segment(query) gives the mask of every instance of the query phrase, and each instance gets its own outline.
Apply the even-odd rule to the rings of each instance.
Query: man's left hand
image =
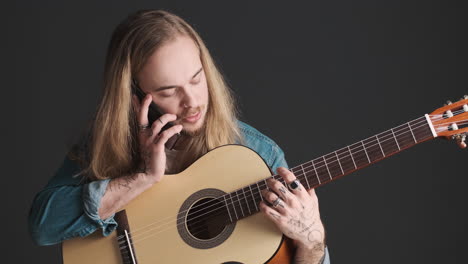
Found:
[[[315,250],[323,252],[324,248],[324,241],[325,237],[323,224],[320,219],[318,200],[316,195],[314,189],[307,191],[299,181],[293,182],[298,179],[293,173],[284,167],[277,168],[278,173],[291,188],[288,188],[278,181],[272,178],[267,181],[269,189],[262,190],[262,194],[265,200],[272,205],[267,205],[263,200],[260,204],[261,211],[270,219],[274,222],[279,229],[288,237],[296,241],[298,247],[304,250]]]

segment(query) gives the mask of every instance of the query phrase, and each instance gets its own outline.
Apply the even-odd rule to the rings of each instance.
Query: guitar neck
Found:
[[[436,135],[428,115],[421,117],[358,142],[317,158],[294,167],[290,169],[308,189],[312,189],[334,180],[343,176],[354,172],[393,155],[418,144],[436,137]],[[275,178],[280,177],[275,174]]]
[[[343,176],[354,172],[400,152],[415,145],[434,138],[437,136],[429,116],[425,115],[421,117],[358,142],[301,164],[290,169],[307,189],[311,189],[325,184]],[[257,204],[263,199],[259,190],[267,188],[266,178],[249,186],[240,189],[226,195],[225,200],[240,201],[237,203],[233,202],[227,207],[232,216],[235,216],[231,222],[248,216],[254,213],[258,212]],[[278,175],[271,176],[284,184],[283,179]],[[241,196],[246,202],[241,202]],[[236,212],[243,212],[241,215]]]

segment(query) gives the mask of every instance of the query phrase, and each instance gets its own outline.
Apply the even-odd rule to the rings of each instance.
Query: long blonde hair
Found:
[[[136,172],[141,159],[137,137],[138,132],[136,119],[136,115],[131,104],[131,81],[143,67],[150,55],[162,45],[180,34],[190,37],[199,48],[201,62],[206,75],[209,96],[208,109],[202,133],[191,138],[183,153],[176,159],[177,171],[183,170],[199,157],[212,149],[221,145],[230,144],[242,140],[237,123],[237,111],[233,96],[222,75],[217,68],[208,50],[199,35],[189,24],[179,17],[166,11],[158,10],[142,10],[129,16],[114,30],[108,49],[104,73],[104,88],[102,97],[92,125],[89,141],[89,146],[84,149],[86,158],[81,155],[82,169],[86,179],[90,180],[114,178]]]

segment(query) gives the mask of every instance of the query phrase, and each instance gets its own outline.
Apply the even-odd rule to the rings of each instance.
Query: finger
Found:
[[[308,193],[312,198],[316,198],[317,197],[315,191],[315,189],[310,189],[309,191],[308,189]]]
[[[315,189],[312,189],[308,191],[308,193],[312,199],[312,201],[313,205],[317,208],[318,211],[319,204],[318,202],[318,198],[315,192]]]
[[[149,107],[152,101],[152,97],[151,94],[147,94],[143,99],[141,104],[140,105],[140,109],[139,113],[138,118],[139,125],[145,125],[149,124],[148,117],[148,115]]]
[[[292,193],[296,195],[300,198],[305,198],[308,194],[303,185],[298,180],[299,185],[296,188],[292,189],[290,187],[292,182],[293,182],[297,179],[296,177],[291,171],[284,167],[279,167],[277,170],[278,174],[283,178],[286,184],[288,184],[288,189],[290,189]]]
[[[272,190],[286,202],[288,202],[288,200],[293,198],[292,195],[292,194],[281,182],[274,179],[275,178],[271,178],[267,180],[267,183],[268,187]]]
[[[164,131],[157,137],[154,143],[158,146],[157,147],[163,150],[164,149],[164,145],[167,141],[170,138],[181,131],[183,126],[181,125],[175,125]]]
[[[266,201],[270,203],[271,204],[271,208],[277,211],[282,214],[286,213],[287,210],[286,209],[284,201],[275,193],[265,189],[263,190],[262,191],[262,195]]]
[[[152,132],[148,140],[152,142],[154,142],[156,138],[160,133],[162,128],[168,123],[176,120],[177,116],[173,114],[165,114],[161,116],[161,117],[154,121],[151,127],[151,132]]]
[[[259,205],[260,206],[260,210],[265,214],[267,218],[274,222],[275,224],[280,225],[282,222],[284,218],[284,217],[280,215],[277,211],[268,206],[267,206],[265,202],[261,201]]]

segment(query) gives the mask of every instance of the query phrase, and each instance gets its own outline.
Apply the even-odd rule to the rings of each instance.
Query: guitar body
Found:
[[[163,180],[140,195],[124,208],[126,213],[133,244],[132,252],[139,264],[155,263],[289,263],[291,258],[290,241],[283,236],[273,223],[260,213],[254,214],[226,226],[220,234],[214,237],[198,238],[196,232],[190,231],[183,219],[187,212],[195,203],[211,197],[219,197],[219,193],[228,193],[252,183],[271,176],[271,171],[259,155],[248,148],[238,145],[228,145],[214,149],[203,156],[181,173],[172,175],[165,175]],[[64,241],[62,247],[64,264],[83,263],[98,263],[103,264],[134,263],[128,260],[123,262],[119,246],[116,231],[104,238],[100,229],[91,236]]]

